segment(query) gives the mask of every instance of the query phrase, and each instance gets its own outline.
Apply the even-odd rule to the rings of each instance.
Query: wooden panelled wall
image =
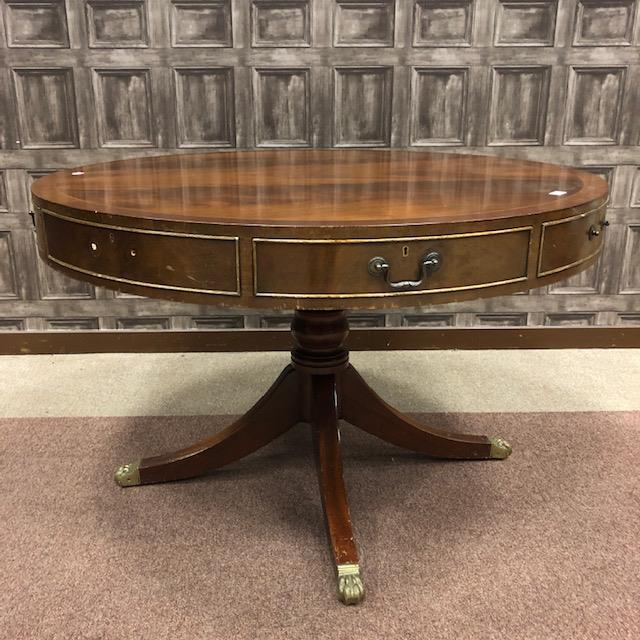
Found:
[[[631,0],[0,0],[0,330],[84,330],[88,329],[274,327],[288,324],[287,316],[230,311],[134,297],[82,284],[55,273],[37,261],[29,212],[29,185],[35,177],[59,168],[129,156],[181,151],[280,146],[402,147],[497,154],[573,165],[603,175],[610,183],[610,227],[602,260],[597,266],[565,282],[528,294],[384,314],[358,315],[356,324],[375,326],[598,325],[640,324],[640,2]]]

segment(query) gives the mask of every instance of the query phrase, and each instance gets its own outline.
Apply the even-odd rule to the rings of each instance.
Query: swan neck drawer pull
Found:
[[[368,264],[368,271],[373,276],[380,277],[384,277],[385,281],[391,288],[400,290],[407,289],[415,289],[421,286],[428,274],[436,271],[441,265],[442,261],[442,257],[440,253],[436,251],[431,251],[423,256],[420,261],[419,265],[418,280],[407,280],[394,282],[390,278],[390,274],[391,268],[389,262],[383,257],[375,257],[371,258]]]

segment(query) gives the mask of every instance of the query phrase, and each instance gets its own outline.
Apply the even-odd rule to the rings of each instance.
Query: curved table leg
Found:
[[[120,467],[115,474],[116,482],[122,486],[130,486],[186,479],[203,474],[232,462],[257,450],[285,432],[302,419],[299,398],[299,375],[290,364],[283,371],[265,395],[245,414],[230,426],[213,436],[186,448],[170,453],[143,459],[137,463],[131,463]]]
[[[310,420],[312,428],[316,463],[327,531],[336,566],[338,595],[341,601],[346,604],[356,604],[362,600],[364,592],[361,576],[357,550],[354,539],[342,470],[342,461],[337,410],[336,379],[334,375],[322,375],[311,377],[310,412]]]
[[[457,434],[425,427],[399,412],[385,402],[374,392],[353,367],[349,366],[342,375],[341,384],[341,417],[355,426],[386,441],[413,451],[434,457],[453,459],[503,459],[511,454],[511,446],[501,438],[497,437]]]

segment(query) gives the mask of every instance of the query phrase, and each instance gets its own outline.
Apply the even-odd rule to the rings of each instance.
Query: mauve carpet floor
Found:
[[[422,459],[348,427],[343,430],[347,483],[367,594],[362,606],[346,608],[337,601],[307,429],[302,425],[261,451],[204,479],[122,490],[111,479],[118,463],[184,445],[230,422],[230,417],[60,418],[0,419],[0,639],[290,639],[350,638],[557,640],[640,638],[640,498],[638,463],[640,456],[640,412],[595,413],[444,414],[420,417],[451,429],[503,435],[513,442],[514,454],[505,462],[444,462]]]

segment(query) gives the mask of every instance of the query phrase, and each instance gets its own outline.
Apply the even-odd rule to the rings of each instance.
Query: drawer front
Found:
[[[113,281],[162,289],[228,295],[239,295],[238,238],[178,233],[148,230],[131,230],[120,227],[81,221],[42,211],[48,258],[53,262],[76,271]]]
[[[343,297],[377,297],[411,295],[480,288],[526,280],[531,227],[476,233],[377,240],[366,239],[326,241],[254,238],[254,289],[257,296],[312,298]],[[427,274],[419,285],[398,289],[389,284],[382,275],[369,273],[369,264],[373,257],[382,257],[389,266],[388,278],[392,282],[419,279],[421,258],[436,251],[442,259],[438,269]]]
[[[601,250],[603,237],[602,231],[606,210],[604,206],[593,211],[561,220],[543,223],[538,270],[539,277],[553,274],[578,265],[593,257]]]

